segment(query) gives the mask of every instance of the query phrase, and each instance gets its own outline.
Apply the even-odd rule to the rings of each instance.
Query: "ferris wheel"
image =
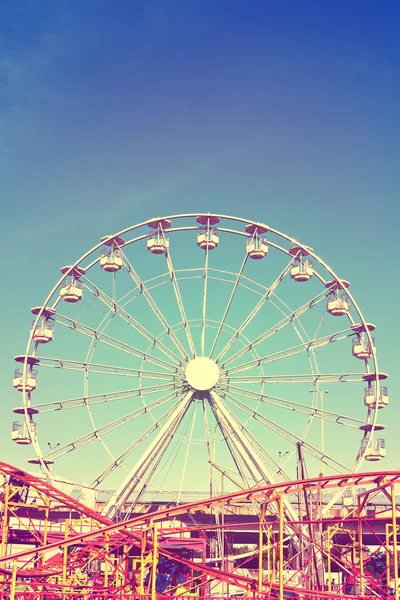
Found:
[[[148,220],[107,236],[72,264],[61,268],[62,275],[41,304],[31,309],[34,317],[25,353],[17,356],[13,384],[24,400],[14,411],[22,419],[13,423],[12,440],[35,450],[29,462],[90,487],[110,490],[104,513],[113,518],[121,505],[150,501],[163,491],[174,502],[184,501],[190,494],[209,495],[313,475],[356,472],[364,460],[377,461],[385,456],[385,442],[381,435],[380,413],[388,402],[388,389],[380,383],[388,376],[379,371],[372,323],[366,322],[345,280],[340,278],[310,247],[262,223],[216,214],[183,214]]]

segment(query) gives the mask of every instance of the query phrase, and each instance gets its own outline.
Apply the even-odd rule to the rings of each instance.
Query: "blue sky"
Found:
[[[389,373],[390,406],[382,413],[388,450],[384,468],[398,467],[400,410],[398,406],[399,283],[398,248],[400,49],[397,27],[400,10],[397,2],[234,2],[155,2],[65,1],[10,2],[0,8],[0,178],[3,272],[2,313],[2,408],[0,448],[3,461],[20,464],[19,449],[9,441],[13,406],[19,402],[11,385],[14,355],[24,352],[29,331],[31,307],[41,302],[59,277],[59,267],[72,262],[106,235],[152,216],[185,212],[220,212],[265,222],[309,245],[344,278],[352,280],[352,290],[366,318],[377,325],[376,335],[380,368]]]

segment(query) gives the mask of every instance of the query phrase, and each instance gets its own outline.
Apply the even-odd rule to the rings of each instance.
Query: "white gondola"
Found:
[[[119,236],[115,237],[106,236],[106,237],[101,238],[101,241],[108,247],[103,250],[100,260],[100,265],[103,270],[107,272],[117,272],[122,268],[123,264],[123,256],[120,247],[124,245],[125,240]]]
[[[297,258],[295,261],[290,271],[290,277],[297,282],[302,282],[309,281],[313,274],[313,267],[310,259]]]
[[[258,237],[246,240],[246,251],[249,257],[253,259],[262,259],[267,255],[268,251],[268,243],[266,238]]]
[[[267,255],[268,251],[268,242],[266,238],[262,237],[262,234],[266,233],[269,229],[265,226],[260,224],[248,224],[245,228],[246,233],[251,236],[246,241],[246,250],[247,254],[250,258],[258,260],[263,258]]]
[[[327,305],[327,312],[334,316],[342,316],[348,313],[350,309],[350,302],[348,296],[344,293],[339,296],[336,292],[328,294],[327,299],[328,300]]]
[[[43,319],[35,328],[35,321],[33,321],[31,329],[33,330],[32,339],[37,343],[47,343],[53,340],[54,334],[54,328],[55,322],[50,319]]]
[[[381,409],[386,407],[389,403],[388,388],[385,386],[381,386],[379,390],[379,394],[378,401],[376,402],[374,390],[374,386],[369,386],[364,389],[364,403],[368,408],[375,409]]]
[[[31,309],[32,314],[37,315],[41,314],[35,328],[35,322],[33,320],[31,329],[33,330],[32,338],[34,342],[39,343],[47,343],[53,340],[54,336],[54,327],[55,323],[52,318],[56,312],[54,309],[45,307],[35,307]]]
[[[344,288],[349,287],[349,282],[345,281],[340,282],[334,281],[324,284],[329,290],[327,297],[327,312],[334,316],[342,316],[348,313],[350,309],[350,300]]]
[[[196,218],[198,223],[203,226],[198,228],[197,237],[197,244],[201,249],[206,250],[212,250],[218,247],[219,243],[219,237],[218,230],[212,227],[220,222],[220,218],[213,215],[201,215]]]
[[[32,443],[32,435],[36,438],[36,424],[32,422],[30,424],[30,430],[25,423],[13,422],[12,427],[11,440],[20,445],[28,445]]]
[[[161,232],[156,233],[151,235],[147,241],[147,249],[153,254],[159,255],[160,254],[167,254],[169,247],[169,240],[167,236]]]
[[[38,374],[37,370],[32,369],[28,369],[24,380],[23,373],[23,369],[18,367],[14,372],[13,384],[14,388],[21,392],[25,390],[27,392],[31,392],[37,388],[38,382]]]
[[[361,360],[369,360],[372,356],[374,347],[374,350],[376,346],[375,342],[375,338],[371,338],[372,340],[372,346],[368,339],[361,336],[362,335],[358,335],[353,339],[352,346],[352,355]]]
[[[366,451],[365,455],[365,459],[369,461],[378,461],[385,457],[386,453],[385,440],[380,438],[374,442],[370,443]]]
[[[103,270],[107,272],[117,272],[122,268],[123,264],[122,254],[120,248],[112,248],[104,251],[101,256],[100,261],[100,265]]]
[[[212,250],[218,247],[219,243],[219,236],[216,229],[199,228],[197,235],[197,244],[201,249],[206,250]]]
[[[80,301],[83,297],[84,284],[79,280],[80,276],[85,274],[85,269],[78,267],[74,267],[66,266],[61,268],[61,272],[67,275],[66,279],[62,283],[60,291],[60,297],[67,302],[72,303]]]
[[[169,239],[167,235],[166,237],[165,231],[171,224],[170,220],[164,219],[159,219],[148,223],[148,226],[156,231],[150,235],[147,241],[147,249],[153,254],[159,255],[160,254],[167,254],[169,247]]]
[[[290,276],[294,281],[299,282],[305,282],[310,280],[313,275],[313,267],[311,259],[306,258],[313,249],[306,247],[295,246],[289,250],[289,254],[294,257],[296,257],[290,271]]]
[[[369,341],[368,337],[366,335],[367,330],[368,332],[374,331],[375,325],[371,323],[359,323],[351,326],[352,331],[356,332],[356,336],[353,338],[352,345],[352,354],[357,358],[363,360],[368,360],[373,357],[373,352],[376,347],[375,340],[376,339],[372,338],[372,345]]]
[[[72,303],[78,302],[83,298],[83,294],[84,286],[82,282],[74,278],[69,278],[63,282],[60,290],[60,294],[61,298],[67,302]]]

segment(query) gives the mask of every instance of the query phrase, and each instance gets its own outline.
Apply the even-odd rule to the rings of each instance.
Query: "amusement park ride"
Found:
[[[229,216],[189,214],[153,219],[104,238],[72,265],[61,268],[62,274],[41,305],[31,309],[34,317],[25,353],[17,356],[13,384],[23,401],[14,410],[12,440],[34,452],[28,457],[29,472],[0,462],[1,551],[0,556],[0,599],[51,600],[102,598],[111,596],[155,598],[188,596],[317,599],[399,596],[397,498],[400,472],[367,471],[368,464],[382,460],[386,452],[379,415],[388,403],[387,375],[378,370],[374,325],[365,320],[346,282],[307,246],[267,225]]]

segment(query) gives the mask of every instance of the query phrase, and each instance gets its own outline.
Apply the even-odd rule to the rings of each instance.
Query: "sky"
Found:
[[[353,293],[367,321],[375,323],[379,368],[389,374],[390,403],[380,420],[386,424],[387,458],[378,467],[398,469],[400,411],[397,400],[400,391],[398,358],[399,316],[398,218],[400,134],[399,118],[400,92],[400,42],[398,34],[399,4],[393,1],[303,2],[174,1],[114,2],[106,0],[21,2],[3,4],[0,9],[0,180],[3,281],[1,299],[1,460],[24,467],[19,448],[9,440],[14,406],[19,402],[12,386],[13,357],[25,351],[31,319],[30,308],[41,303],[59,277],[59,267],[71,263],[97,243],[101,237],[152,217],[190,212],[230,214],[266,223],[312,247],[340,276],[351,281]]]

